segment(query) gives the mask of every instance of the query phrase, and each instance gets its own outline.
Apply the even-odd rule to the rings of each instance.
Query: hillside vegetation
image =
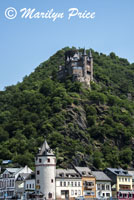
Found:
[[[64,54],[70,48],[66,47],[55,54],[35,69],[35,71],[28,76],[24,77],[23,82],[16,85],[10,86],[0,93],[0,161],[10,159],[15,163],[18,163],[23,166],[26,164],[30,166],[34,166],[34,158],[39,146],[43,143],[45,136],[51,148],[53,148],[57,157],[57,165],[63,167],[69,167],[71,163],[83,166],[87,165],[93,169],[103,169],[106,167],[119,167],[128,168],[133,166],[134,154],[134,104],[133,100],[134,92],[134,64],[130,64],[126,59],[120,58],[113,53],[108,56],[104,54],[92,51],[94,62],[94,81],[91,85],[91,90],[84,87],[81,83],[77,82],[73,83],[69,76],[65,81],[61,83],[57,80],[56,75],[59,65],[64,65]]]

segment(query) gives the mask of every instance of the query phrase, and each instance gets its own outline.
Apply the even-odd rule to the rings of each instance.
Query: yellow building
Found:
[[[75,167],[75,169],[80,175],[82,179],[82,196],[84,196],[84,198],[96,198],[96,180],[91,171],[88,167]]]
[[[119,169],[115,168],[107,168],[103,171],[111,178],[112,182],[112,195],[113,197],[122,196],[124,197],[127,196],[127,195],[132,193],[132,175],[129,174],[127,170],[124,170],[120,168]]]

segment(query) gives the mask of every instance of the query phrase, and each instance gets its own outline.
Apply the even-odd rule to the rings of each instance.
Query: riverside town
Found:
[[[0,199],[19,199],[30,200],[34,199],[47,200],[72,200],[105,199],[118,199],[122,200],[129,199],[134,199],[134,171],[128,171],[121,168],[107,168],[102,171],[93,171],[87,167],[83,167],[72,165],[71,169],[56,168],[56,157],[53,151],[49,146],[46,139],[38,152],[35,159],[35,171],[32,171],[28,166],[17,168],[12,168],[7,166],[13,161],[9,160],[3,160],[1,168],[0,183]]]

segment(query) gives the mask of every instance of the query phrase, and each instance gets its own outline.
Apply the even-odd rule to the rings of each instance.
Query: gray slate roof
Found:
[[[133,176],[129,174],[127,170],[123,170],[122,168],[108,168],[106,169],[110,171],[114,174],[120,176],[131,176],[129,177]]]
[[[27,178],[29,175],[29,173],[20,173],[18,177],[17,178],[18,181],[21,181],[27,179]]]
[[[111,181],[111,180],[104,172],[100,171],[92,171],[92,173],[96,178],[97,181]]]
[[[39,150],[39,151],[38,155],[43,156],[44,155],[48,155],[46,156],[50,155],[48,156],[54,156],[54,154],[52,150],[49,146],[46,140],[45,140],[42,146]]]
[[[76,171],[82,176],[91,176],[89,177],[93,176],[91,170],[87,167],[77,167],[75,166]]]
[[[10,173],[14,174],[14,175],[18,173],[22,168],[6,168],[6,170]]]
[[[133,180],[134,178],[134,171],[128,171],[128,172],[132,177]]]
[[[59,178],[64,178],[62,177],[67,178],[80,178],[80,175],[73,169],[56,169],[56,177]]]

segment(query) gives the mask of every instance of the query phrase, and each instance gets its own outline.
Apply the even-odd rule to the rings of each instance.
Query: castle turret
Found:
[[[87,60],[87,56],[85,48],[84,47],[83,58],[83,76],[86,77],[86,70]]]
[[[47,143],[47,141],[45,140],[36,157],[35,165],[36,167],[36,190],[37,194],[43,194],[44,198],[49,199],[55,199],[55,184],[56,166],[56,158],[52,150]]]
[[[93,59],[91,49],[89,52],[90,67],[91,71],[91,81],[93,81]]]

